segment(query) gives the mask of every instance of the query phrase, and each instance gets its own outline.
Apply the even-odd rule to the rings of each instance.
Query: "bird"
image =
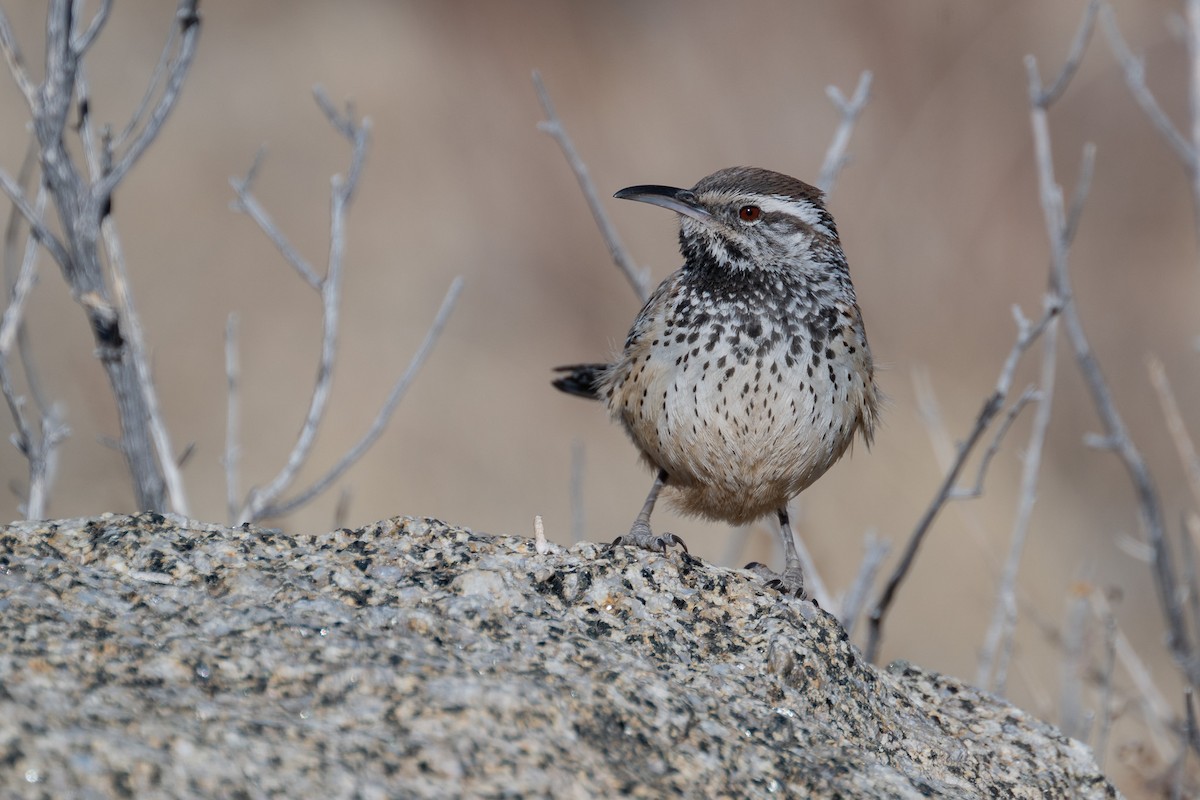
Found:
[[[881,400],[862,317],[835,223],[818,188],[782,173],[754,167],[733,167],[714,172],[687,189],[661,185],[638,185],[619,190],[613,197],[656,205],[678,214],[680,251],[685,262],[656,288],[636,317],[620,351],[611,362],[559,366],[553,385],[566,393],[604,401],[610,417],[624,428],[655,475],[651,489],[629,532],[613,543],[664,552],[673,545],[687,546],[674,534],[655,535],[649,521],[662,492],[685,514],[742,525],[773,514],[778,518],[785,563],[782,573],[749,563],[770,588],[804,598],[804,572],[790,526],[788,503],[817,480],[860,438],[870,447],[878,423]]]

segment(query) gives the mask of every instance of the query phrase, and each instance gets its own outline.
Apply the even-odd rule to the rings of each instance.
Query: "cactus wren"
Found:
[[[877,420],[879,399],[863,322],[835,225],[817,188],[783,174],[755,168],[729,168],[707,176],[690,189],[645,184],[620,190],[614,197],[656,204],[679,214],[679,238],[684,264],[657,288],[638,315],[615,363],[566,366],[554,385],[564,392],[605,400],[611,417],[622,424],[657,477],[629,533],[614,542],[662,551],[681,540],[673,534],[654,536],[648,523],[658,495],[665,486],[682,512],[742,525],[772,512],[778,515],[786,561],[782,574],[752,563],[772,587],[802,596],[803,572],[788,520],[787,503],[831,468],[860,433],[869,446]]]

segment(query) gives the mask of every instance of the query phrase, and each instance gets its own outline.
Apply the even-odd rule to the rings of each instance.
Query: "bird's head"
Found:
[[[837,265],[844,269],[844,259],[833,219],[824,206],[822,192],[814,186],[783,174],[759,168],[735,167],[714,172],[689,189],[655,185],[640,185],[619,190],[614,197],[651,203],[674,211],[680,215],[680,246],[689,265],[705,265],[728,270],[806,271]]]

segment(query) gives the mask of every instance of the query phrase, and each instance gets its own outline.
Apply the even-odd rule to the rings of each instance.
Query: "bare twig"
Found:
[[[1150,380],[1158,396],[1168,430],[1175,445],[1196,506],[1200,509],[1200,458],[1185,424],[1161,359],[1151,355],[1146,361]]]
[[[351,162],[344,180],[345,190],[345,202],[348,206],[352,200],[360,179],[368,149],[369,127],[369,120],[364,119],[361,124],[355,121],[356,114],[352,104],[348,103],[345,113],[340,112],[332,102],[322,87],[316,85],[312,91],[316,103],[333,127],[353,144]]]
[[[9,303],[0,319],[0,391],[9,407],[16,428],[11,440],[27,461],[29,480],[21,512],[27,518],[40,519],[45,517],[57,462],[58,446],[69,433],[58,408],[44,399],[30,354],[25,335],[24,310],[36,281],[36,263],[39,250],[34,236],[30,234],[25,241],[24,251],[14,277],[13,263],[16,259],[16,241],[20,216],[14,206],[6,227],[4,253],[6,274],[11,282],[9,289]],[[9,364],[9,358],[14,344],[18,347],[22,367],[38,413],[37,431],[26,413],[24,398],[17,394]],[[44,212],[48,193],[40,186],[34,201],[33,210],[39,219]],[[34,170],[29,158],[21,171],[21,185],[30,181]]]
[[[889,543],[876,535],[874,531],[869,531],[864,539],[864,555],[855,578],[845,594],[839,610],[839,619],[848,636],[852,636],[859,617],[865,605],[876,575],[890,547]]]
[[[1197,219],[1200,220],[1200,0],[1186,0],[1185,7],[1186,29],[1186,38],[1189,61],[1189,101],[1192,166],[1191,172],[1193,197],[1197,205]]]
[[[949,431],[944,419],[939,400],[927,367],[920,365],[910,369],[910,378],[917,410],[926,430],[938,469],[944,471],[949,469],[954,459],[956,443]]]
[[[585,450],[582,440],[574,439],[571,444],[570,457],[570,503],[572,543],[578,543],[584,541],[585,529],[585,518],[583,504],[583,490],[585,459]]]
[[[945,476],[933,500],[916,525],[902,555],[869,616],[868,638],[864,654],[872,662],[878,654],[883,622],[899,587],[911,568],[921,544],[941,509],[949,501],[965,463],[992,421],[1000,411],[1010,390],[1017,364],[1021,357],[1038,338],[1062,307],[1054,296],[1047,296],[1043,315],[1031,326],[1015,308],[1019,328],[1017,340],[1006,359],[995,387],[982,406],[973,427],[966,440],[959,444],[955,461]]]
[[[998,452],[1007,433],[1023,409],[1032,402],[1040,402],[1042,394],[1032,385],[1026,387],[1009,408],[997,428],[989,445],[981,458],[974,484],[968,488],[956,488],[952,490],[949,500],[974,499],[983,496],[983,486],[991,461]]]
[[[9,367],[9,355],[18,335],[23,329],[23,316],[25,307],[36,280],[36,262],[38,249],[32,236],[27,239],[19,271],[12,288],[9,303],[0,319],[0,391],[8,405],[16,430],[11,440],[28,463],[29,484],[21,512],[27,518],[40,519],[45,517],[50,488],[54,475],[58,445],[69,431],[58,417],[57,409],[40,407],[39,431],[36,432],[24,409],[24,399],[17,394]],[[46,192],[40,188],[35,200],[35,210],[38,215],[43,213],[46,202]],[[32,375],[32,366],[27,364],[28,374]]]
[[[233,525],[238,514],[240,483],[239,471],[241,454],[240,373],[237,344],[238,318],[234,312],[228,316],[225,332],[225,368],[227,384],[227,404],[225,449],[223,463],[226,480],[226,498],[228,519]]]
[[[1055,181],[1047,115],[1047,94],[1042,90],[1036,59],[1026,57],[1031,103],[1031,114],[1041,199],[1052,249],[1051,284],[1064,299],[1063,323],[1080,369],[1105,429],[1103,444],[1118,456],[1128,473],[1137,497],[1141,518],[1153,559],[1155,582],[1168,631],[1168,646],[1189,681],[1195,685],[1200,674],[1200,662],[1193,650],[1185,625],[1185,615],[1176,579],[1158,495],[1141,454],[1129,436],[1087,339],[1074,304],[1068,270],[1066,230],[1071,223],[1064,212],[1061,189]],[[1158,108],[1140,80],[1140,64],[1135,64],[1119,36],[1109,8],[1104,7],[1101,18],[1110,41],[1126,69],[1127,81],[1144,108]],[[1195,177],[1195,155],[1189,145],[1179,152]],[[1085,150],[1085,164],[1093,158],[1093,150]],[[1168,123],[1163,132],[1173,131]],[[1139,75],[1130,70],[1136,65]]]
[[[2,50],[10,71],[19,89],[25,98],[30,110],[36,114],[40,104],[37,95],[37,88],[30,76],[25,62],[15,38],[11,25],[6,14],[0,9],[0,50]]]
[[[189,462],[196,451],[197,445],[194,440],[185,445],[175,460],[175,464],[179,469],[183,469]]]
[[[838,177],[848,160],[846,153],[850,139],[859,116],[868,102],[872,77],[871,71],[865,69],[861,74],[856,88],[849,101],[834,84],[827,87],[826,93],[841,115],[840,123],[828,148],[818,177],[817,186],[826,194],[831,193]]]
[[[1191,749],[1200,755],[1200,726],[1198,726],[1194,700],[1194,692],[1193,688],[1189,686],[1184,688],[1185,719],[1186,717],[1186,740]]]
[[[110,14],[113,6],[113,0],[102,0],[101,4],[89,25],[81,34],[74,39],[72,46],[78,56],[82,57],[94,42]],[[78,0],[78,5],[82,7],[82,1]],[[81,10],[77,9],[76,14]]]
[[[308,409],[296,440],[283,467],[265,487],[252,489],[239,517],[239,521],[254,521],[265,516],[264,510],[277,507],[278,498],[290,487],[310,453],[327,406],[336,357],[343,267],[345,218],[356,187],[350,180],[357,181],[362,171],[350,169],[345,177],[335,176],[331,181],[330,242],[326,276],[319,278],[310,269],[308,274],[281,249],[287,259],[311,284],[314,278],[321,297],[323,329],[317,374]],[[352,165],[360,164],[369,141],[369,120],[364,119],[361,124],[352,124],[347,128],[335,125],[351,142],[354,153],[351,160]],[[272,241],[279,242],[287,239],[268,218],[251,215]],[[239,191],[239,201],[244,209],[251,207],[246,201],[247,192]]]
[[[75,23],[74,12],[75,5],[74,0],[50,0],[47,12],[45,61],[45,79],[38,92],[39,104],[33,110],[34,126],[43,147],[47,146],[49,136],[57,135],[61,137],[66,128],[66,120],[71,106],[78,55],[70,45]],[[48,177],[54,172],[49,165],[43,165],[47,170]]]
[[[546,119],[538,124],[538,129],[550,135],[555,140],[573,172],[614,262],[626,277],[641,302],[648,300],[651,292],[649,271],[637,267],[621,242],[618,234],[603,207],[585,164],[578,154],[555,109],[539,73],[536,69],[532,74],[533,84]]]
[[[144,332],[135,308],[122,245],[113,220],[110,216],[101,223],[111,274],[111,283],[118,310],[124,322],[124,328],[141,395],[146,412],[145,422],[155,447],[169,502],[169,510],[186,517],[189,511],[185,488],[179,466],[161,410],[150,367]]]
[[[307,488],[286,501],[262,507],[257,518],[281,516],[308,502],[322,492],[363,456],[382,433],[396,408],[437,342],[455,306],[463,285],[462,276],[455,278],[448,290],[433,322],[405,371],[393,387],[387,399],[366,433],[330,470]]]
[[[1085,637],[1088,618],[1088,594],[1091,590],[1078,590],[1068,601],[1067,619],[1063,629],[1063,659],[1061,667],[1061,683],[1059,693],[1060,712],[1059,725],[1066,736],[1086,741],[1088,724],[1087,714],[1083,701],[1083,691],[1085,668]]]
[[[24,239],[24,254],[18,259],[17,246],[24,217],[14,205],[10,210],[4,236],[4,270],[10,303],[0,327],[0,382],[17,430],[12,440],[29,462],[29,482],[21,512],[25,517],[45,518],[57,461],[58,445],[70,433],[59,407],[47,398],[32,357],[23,311],[37,279],[36,262],[38,247],[32,234]],[[9,362],[14,343],[28,392],[38,416],[36,435],[25,413],[24,399],[16,394]],[[18,186],[29,186],[36,171],[38,156],[36,141],[31,138],[18,178]],[[47,200],[46,189],[40,185],[33,204],[33,212],[41,219]]]
[[[1187,46],[1189,63],[1188,89],[1190,120],[1186,136],[1170,119],[1146,84],[1143,61],[1133,54],[1121,33],[1112,8],[1106,3],[1101,10],[1100,19],[1112,51],[1120,64],[1127,85],[1136,103],[1184,164],[1193,200],[1193,217],[1196,236],[1200,237],[1200,0],[1185,0],[1185,21],[1182,34]]]
[[[1179,732],[1182,745],[1180,749],[1175,767],[1175,779],[1173,787],[1173,798],[1183,799],[1188,776],[1187,769],[1187,760],[1189,752],[1193,750],[1200,754],[1200,732],[1197,728],[1197,721],[1193,701],[1193,688],[1189,686],[1184,688],[1183,696],[1184,714],[1184,723]]]
[[[21,240],[22,226],[27,221],[14,204],[9,211],[4,231],[3,252],[6,286],[10,293],[16,282],[18,269],[17,246]],[[15,180],[20,196],[24,198],[27,191],[25,187],[29,186],[38,167],[38,151],[36,139],[31,137],[27,145],[25,154]]]
[[[1197,154],[1193,146],[1173,124],[1145,83],[1144,63],[1133,54],[1121,33],[1111,6],[1105,4],[1100,11],[1100,22],[1114,55],[1120,64],[1128,87],[1139,106],[1191,172],[1195,173],[1197,166]]]
[[[1100,683],[1097,703],[1100,713],[1093,745],[1093,751],[1096,757],[1098,766],[1103,767],[1113,720],[1113,677],[1115,669],[1117,623],[1106,602],[1102,619],[1104,630],[1104,655],[1099,677]]]
[[[336,357],[345,242],[345,218],[362,174],[369,143],[370,120],[356,121],[352,108],[340,113],[320,88],[314,90],[315,100],[331,125],[352,143],[351,161],[345,176],[335,176],[331,182],[330,242],[326,274],[321,278],[290,244],[249,190],[261,160],[261,153],[245,179],[231,181],[238,198],[234,207],[248,214],[274,243],[291,266],[321,295],[323,331],[318,368],[309,408],[295,442],[283,467],[265,487],[251,489],[241,508],[234,513],[234,521],[251,521],[283,515],[305,504],[326,489],[361,458],[382,433],[398,405],[438,339],[462,289],[462,277],[454,279],[429,330],[366,433],[328,471],[304,489],[287,499],[280,499],[294,481],[309,456],[327,406]],[[229,470],[237,464],[236,430],[227,441],[227,491],[235,498],[236,473]],[[227,368],[230,384],[230,417],[236,413],[236,366]]]
[[[981,650],[977,684],[999,694],[1004,692],[1013,642],[1013,632],[1017,616],[1016,581],[1036,498],[1036,489],[1042,453],[1051,415],[1057,352],[1057,319],[1049,324],[1043,337],[1043,352],[1038,404],[1027,446],[1023,455],[1020,491],[1009,551],[1000,579],[992,619]]]
[[[338,530],[344,527],[349,516],[353,493],[350,487],[344,485],[339,492],[334,508],[332,519],[331,530]]]
[[[922,367],[911,370],[911,377],[916,405],[932,446],[938,469],[943,473],[949,470],[955,461],[958,441],[949,429],[942,413],[938,397],[927,369]],[[959,517],[964,533],[973,539],[983,555],[987,569],[998,581],[1000,569],[991,555],[990,537],[977,515],[964,511]],[[960,486],[955,486],[950,500],[970,499],[976,496]],[[993,434],[991,447],[1000,447],[1004,437],[998,432]],[[1018,328],[1028,325],[1028,321],[1015,309]],[[981,478],[986,479],[986,472],[980,472]],[[1010,414],[1015,404],[1009,408]]]
[[[1094,30],[1097,14],[1102,4],[1101,0],[1090,0],[1069,50],[1063,66],[1055,79],[1039,100],[1039,104],[1047,108],[1059,99],[1074,76],[1081,62]]]
[[[110,172],[95,183],[94,191],[97,197],[107,198],[157,136],[174,107],[194,56],[201,25],[198,10],[198,0],[180,0],[176,14],[176,22],[181,33],[178,52],[168,71],[162,96],[149,115],[145,125],[128,146],[120,157],[114,160]]]
[[[1031,115],[1042,200],[1053,251],[1052,283],[1064,299],[1063,323],[1077,362],[1105,430],[1104,443],[1122,462],[1134,487],[1148,543],[1154,554],[1154,570],[1155,582],[1168,631],[1168,645],[1177,662],[1193,684],[1200,684],[1200,664],[1187,633],[1172,558],[1167,540],[1161,505],[1149,471],[1140,452],[1130,437],[1086,336],[1072,297],[1066,252],[1066,241],[1059,232],[1066,228],[1061,190],[1055,182],[1046,109],[1038,100],[1044,97],[1035,59],[1030,55],[1026,60],[1033,106]]]
[[[1200,578],[1197,574],[1197,570],[1200,566],[1200,547],[1196,547],[1200,539],[1200,517],[1193,511],[1184,512],[1183,528],[1181,537],[1183,558],[1182,563],[1183,581],[1187,594],[1187,601],[1194,633],[1200,638]]]
[[[3,250],[4,279],[10,303],[32,288],[32,282],[26,290],[18,292],[26,258],[31,256],[29,249],[37,241],[30,236],[24,239],[25,257],[19,257],[17,252],[25,219],[14,204],[10,209],[4,231]],[[12,326],[12,335],[16,337],[16,344],[22,365],[25,370],[29,393],[43,418],[47,416],[50,405],[46,399],[31,360],[26,329],[23,320]],[[30,184],[37,169],[38,153],[36,140],[31,136],[16,182],[24,196],[26,186]],[[43,214],[46,197],[44,187],[40,187],[34,203],[36,214]],[[0,352],[8,354],[12,345],[4,343],[5,336],[0,336]],[[30,275],[37,276],[31,269]]]
[[[1031,522],[1043,448],[1050,421],[1057,365],[1058,319],[1050,323],[1043,337],[1043,351],[1039,384],[1041,397],[1023,460],[1019,497],[1008,556],[1000,578],[993,615],[981,650],[977,683],[1001,694],[1005,689],[1017,614],[1016,582]],[[1094,147],[1085,147],[1078,183],[1061,228],[1054,227],[1049,234],[1054,243],[1052,260],[1064,259],[1078,225],[1094,172]],[[1051,90],[1031,98],[1036,108],[1044,109],[1061,95],[1082,54],[1079,43],[1086,42],[1086,32],[1091,24],[1087,16],[1067,62]],[[1062,298],[1064,289],[1053,276],[1058,273],[1051,267],[1050,291]],[[1061,193],[1051,201],[1061,208]],[[1089,6],[1088,15],[1094,15],[1094,3]]]
[[[37,439],[31,424],[25,412],[23,401],[13,384],[6,357],[0,357],[0,390],[7,404],[16,429],[10,440],[29,464],[30,485],[25,500],[25,508],[22,515],[28,518],[39,518],[38,512],[32,510],[34,489],[38,482],[37,477],[40,471],[39,460],[36,456]]]
[[[233,210],[248,215],[255,223],[271,240],[273,244],[284,258],[314,290],[321,292],[323,281],[308,261],[296,250],[252,192],[252,186],[265,156],[265,147],[260,147],[244,179],[230,178],[230,184],[238,197],[232,204]]]
[[[18,332],[23,323],[25,305],[36,281],[36,261],[37,249],[31,238],[27,243],[17,278],[11,290],[10,301],[0,320],[0,354],[6,356],[10,353]],[[36,210],[41,213],[45,207],[46,197],[44,190],[39,190],[35,203]]]
[[[137,389],[146,410],[145,424],[153,441],[171,511],[187,517],[189,509],[180,467],[182,460],[176,457],[162,413],[149,362],[144,332],[134,303],[122,244],[113,217],[104,216],[100,228],[106,251],[109,270],[109,281],[116,304],[117,312],[124,323],[129,358],[137,376]],[[90,114],[80,114],[79,131],[91,178],[95,183],[101,179],[109,159],[102,137],[98,138],[93,128]],[[87,105],[90,96],[84,65],[79,63],[76,73],[76,94],[83,105]]]
[[[30,233],[51,255],[64,269],[68,269],[72,263],[71,258],[62,242],[52,232],[28,201],[20,187],[6,172],[0,169],[0,187],[30,226]]]
[[[84,4],[78,0],[51,0],[47,9],[44,80],[35,86],[20,56],[7,19],[0,15],[0,45],[29,105],[45,185],[56,208],[62,239],[56,238],[35,214],[10,177],[0,172],[0,186],[30,224],[33,237],[48,250],[61,269],[73,296],[86,313],[95,341],[97,355],[109,379],[121,424],[121,448],[129,467],[139,508],[166,510],[168,491],[175,509],[182,509],[182,494],[175,464],[156,405],[140,327],[132,309],[118,243],[108,218],[114,190],[158,134],[173,109],[194,54],[199,29],[196,0],[177,0],[175,25],[179,28],[178,52],[170,67],[163,94],[134,138],[118,159],[113,157],[106,133],[98,144],[91,129],[82,60],[108,19],[112,3],[105,0],[83,30],[79,24]],[[70,112],[77,108],[91,175],[84,175],[68,142]],[[111,272],[106,273],[100,250],[102,237],[109,250]]]
[[[1173,743],[1162,733],[1172,727],[1173,709],[1160,690],[1151,671],[1134,646],[1119,627],[1113,627],[1112,640],[1116,661],[1122,668],[1133,684],[1136,705],[1147,723],[1146,729],[1151,743],[1161,758],[1167,759],[1174,750]],[[1093,612],[1097,618],[1106,619],[1114,617],[1109,600],[1100,592],[1092,592],[1090,596]]]
[[[180,34],[179,26],[174,26],[169,34],[141,98],[127,122],[120,132],[114,136],[108,146],[111,152],[122,148],[132,135],[141,127],[161,84],[171,67],[173,55],[176,49],[176,42]]]

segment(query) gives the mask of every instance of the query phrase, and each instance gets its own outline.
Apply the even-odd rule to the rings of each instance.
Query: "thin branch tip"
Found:
[[[1120,64],[1128,89],[1143,112],[1192,173],[1193,187],[1197,182],[1198,166],[1197,143],[1187,139],[1170,119],[1146,84],[1144,64],[1132,51],[1120,31],[1112,6],[1105,1],[1099,10],[1099,20],[1114,56]],[[1196,114],[1200,109],[1193,109]]]
[[[818,176],[817,185],[825,194],[830,194],[841,171],[849,161],[846,153],[851,136],[858,120],[869,99],[871,85],[873,77],[870,70],[864,70],[860,75],[856,88],[851,98],[847,100],[839,88],[833,85],[825,87],[827,96],[838,111],[841,119],[827,150]]]
[[[1023,355],[1046,330],[1058,312],[1047,309],[1036,323],[1019,333],[1001,369],[996,384],[982,404],[968,437],[958,443],[955,458],[945,474],[933,499],[914,527],[900,559],[875,603],[869,618],[868,638],[865,650],[866,659],[873,662],[877,657],[882,635],[883,622],[901,585],[909,573],[924,540],[941,510],[950,500],[955,499],[958,480],[971,454],[996,416],[1003,407],[1004,400],[1010,393],[1017,365]],[[1014,405],[999,432],[1005,432],[1017,414],[1029,400]]]
[[[623,274],[640,301],[644,303],[650,296],[649,272],[640,271],[622,243],[615,227],[611,222],[585,164],[560,119],[538,71],[533,70],[531,77],[534,88],[546,119],[537,124],[538,129],[554,139],[572,171],[613,261]]]

